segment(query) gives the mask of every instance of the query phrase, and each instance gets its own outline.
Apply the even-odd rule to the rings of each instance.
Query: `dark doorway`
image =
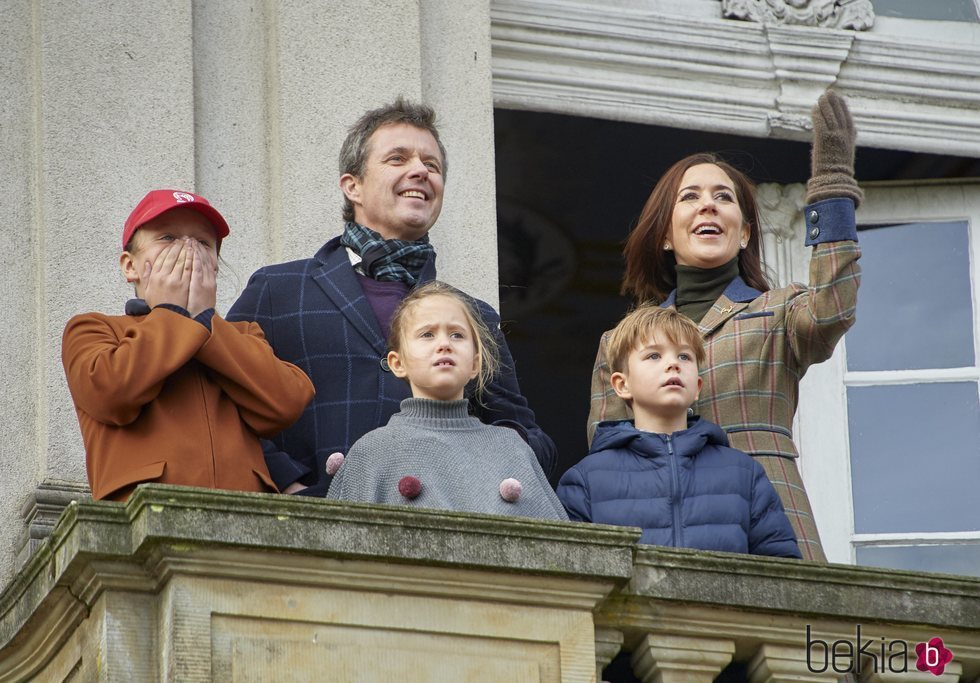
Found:
[[[552,481],[587,453],[586,425],[589,408],[591,375],[600,334],[615,325],[631,303],[618,294],[622,269],[621,248],[657,178],[675,161],[695,151],[719,151],[758,182],[805,183],[809,173],[809,143],[752,138],[561,115],[499,109],[495,111],[495,142],[501,315],[522,388],[541,426],[557,443],[560,458]],[[863,148],[858,151],[857,176],[860,181],[968,177],[980,176],[980,160]]]

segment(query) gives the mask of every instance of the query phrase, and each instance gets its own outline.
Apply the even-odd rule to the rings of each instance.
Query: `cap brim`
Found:
[[[169,211],[178,208],[186,208],[196,211],[208,219],[215,231],[216,237],[220,240],[226,237],[230,232],[227,223],[221,214],[212,205],[196,202],[175,202],[171,205],[154,207],[134,222],[134,226],[126,231],[129,238],[137,231],[147,223]]]

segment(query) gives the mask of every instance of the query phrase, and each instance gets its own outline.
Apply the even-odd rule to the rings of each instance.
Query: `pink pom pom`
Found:
[[[517,479],[511,478],[507,478],[501,482],[499,489],[501,497],[506,501],[511,503],[516,502],[522,493],[522,485]]]
[[[334,475],[344,463],[345,457],[342,453],[336,452],[327,457],[326,464],[326,471],[328,475]]]
[[[413,476],[403,476],[398,483],[398,489],[401,495],[409,499],[414,499],[421,493],[422,485],[419,479]]]

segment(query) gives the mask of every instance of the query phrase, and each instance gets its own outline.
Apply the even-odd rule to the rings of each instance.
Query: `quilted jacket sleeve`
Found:
[[[571,521],[586,522],[592,522],[590,494],[587,482],[577,467],[572,467],[563,474],[557,487],[557,496],[565,508]]]

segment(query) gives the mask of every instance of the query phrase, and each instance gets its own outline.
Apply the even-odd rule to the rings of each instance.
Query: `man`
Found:
[[[398,99],[395,103],[365,113],[350,130],[340,153],[340,187],[344,195],[344,234],[327,242],[312,258],[259,269],[229,313],[227,319],[258,321],[278,357],[302,368],[312,380],[317,394],[301,418],[266,447],[266,460],[275,483],[285,493],[325,496],[329,481],[324,463],[332,452],[344,452],[365,433],[386,424],[402,399],[410,397],[409,385],[392,374],[386,364],[388,327],[395,307],[413,286],[436,278],[435,254],[427,235],[441,211],[446,171],[446,152],[438,136],[433,109]],[[513,428],[530,444],[546,474],[552,472],[556,457],[554,443],[538,426],[519,389],[510,352],[499,329],[499,317],[486,302],[476,302],[501,347],[501,369],[484,392],[481,403],[471,399],[471,411],[484,422]]]

